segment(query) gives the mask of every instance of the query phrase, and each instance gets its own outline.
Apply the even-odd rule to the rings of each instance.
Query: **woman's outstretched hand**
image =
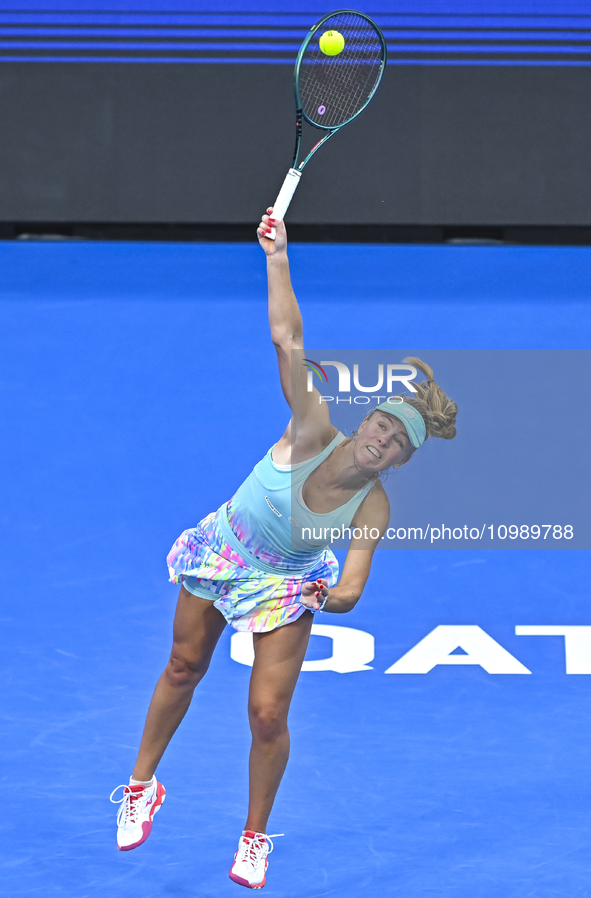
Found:
[[[261,246],[267,256],[272,256],[286,251],[287,243],[287,238],[285,226],[283,221],[273,219],[273,208],[269,207],[266,214],[263,215],[260,223],[257,229],[257,235]],[[274,226],[276,229],[276,236],[275,240],[271,240],[266,236]]]
[[[318,610],[323,601],[328,597],[328,588],[326,579],[320,579],[316,581],[304,583],[301,592],[301,603],[310,609]]]

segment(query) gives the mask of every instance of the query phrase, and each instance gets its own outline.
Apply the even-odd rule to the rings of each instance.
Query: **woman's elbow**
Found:
[[[287,328],[283,326],[279,328],[271,328],[271,339],[273,344],[278,352],[282,351],[288,354],[291,350],[302,347],[303,328],[295,327]]]

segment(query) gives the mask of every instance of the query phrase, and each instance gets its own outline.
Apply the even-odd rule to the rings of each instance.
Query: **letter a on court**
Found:
[[[426,674],[438,665],[478,665],[491,674],[531,674],[528,669],[481,628],[474,625],[453,626],[439,625],[389,668],[384,672],[388,674]],[[459,648],[466,654],[451,654]]]

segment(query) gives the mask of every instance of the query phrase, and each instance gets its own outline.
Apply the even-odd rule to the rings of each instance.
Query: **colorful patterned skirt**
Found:
[[[238,631],[267,632],[294,621],[307,610],[300,600],[302,583],[324,578],[331,587],[337,582],[339,571],[338,562],[332,551],[326,548],[312,569],[292,571],[294,575],[274,574],[256,567],[256,559],[244,557],[246,553],[240,553],[225,539],[218,516],[225,514],[225,506],[203,519],[195,528],[184,531],[174,544],[167,558],[170,580],[174,584],[183,583],[186,589],[193,594],[211,600],[232,627]]]

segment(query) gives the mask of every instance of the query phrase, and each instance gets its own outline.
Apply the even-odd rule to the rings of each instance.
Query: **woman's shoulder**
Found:
[[[358,527],[366,526],[386,530],[390,517],[390,502],[381,481],[377,480],[364,498],[356,512],[352,524]]]

